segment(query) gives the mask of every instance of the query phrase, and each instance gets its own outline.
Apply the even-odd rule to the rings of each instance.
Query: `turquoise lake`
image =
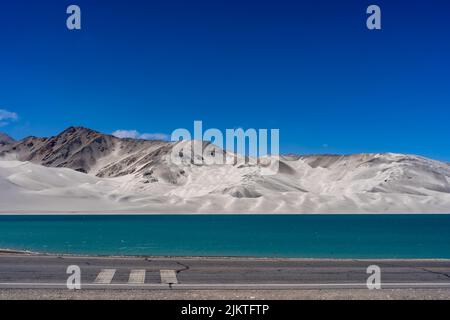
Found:
[[[0,248],[27,250],[38,252],[101,255],[144,255],[167,256],[244,256],[267,257],[320,258],[450,258],[450,215],[439,215],[426,214],[422,215],[135,215],[29,216],[0,216]]]

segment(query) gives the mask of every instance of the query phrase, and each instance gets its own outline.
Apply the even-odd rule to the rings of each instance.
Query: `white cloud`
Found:
[[[113,132],[112,135],[119,138],[130,138],[137,139],[139,135],[139,132],[135,130],[117,130]]]
[[[170,140],[170,139],[169,135],[160,133],[143,133],[145,134],[141,134],[140,137],[141,139],[152,140]]]
[[[7,125],[12,121],[14,121],[18,119],[18,117],[17,113],[8,111],[9,110],[0,109],[0,127],[6,126]]]
[[[122,138],[142,139],[147,140],[170,140],[170,138],[167,134],[157,133],[140,133],[136,130],[117,130],[112,133],[115,137]]]

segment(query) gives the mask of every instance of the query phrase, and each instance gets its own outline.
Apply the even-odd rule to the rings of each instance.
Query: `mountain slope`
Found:
[[[194,164],[188,157],[187,149],[192,147],[192,142],[180,142],[176,143],[128,139],[121,139],[83,128],[71,127],[55,137],[47,138],[30,137],[9,145],[0,154],[5,160],[0,162],[1,212],[28,211],[76,211],[89,212],[108,211],[131,212],[179,212],[286,213],[369,213],[450,212],[450,169],[448,164],[417,156],[387,153],[379,154],[287,156],[279,160],[279,172],[275,175],[263,175],[261,166],[257,164],[234,164],[218,165]],[[213,155],[222,155],[228,158],[236,155],[225,152],[212,145],[203,144],[215,150],[192,156],[205,159]],[[182,154],[188,161],[181,164],[172,162],[171,156],[173,152]]]
[[[117,156],[129,154],[138,150],[150,148],[153,144],[160,144],[151,141],[128,139],[120,139],[110,135],[102,134],[93,130],[81,127],[70,127],[58,135],[50,138],[44,138],[28,137],[20,141],[10,145],[0,153],[0,156],[13,155],[20,161],[27,161],[49,167],[69,168],[84,173],[92,173],[93,169],[98,166],[102,159],[112,155],[117,155]]]
[[[16,141],[8,135],[0,132],[0,150],[6,146],[13,144]]]

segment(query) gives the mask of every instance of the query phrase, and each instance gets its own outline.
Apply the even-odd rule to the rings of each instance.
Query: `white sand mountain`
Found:
[[[171,161],[172,150],[185,150],[191,146],[190,142],[176,143],[128,139],[121,139],[83,128],[71,127],[55,137],[47,138],[30,137],[17,142],[7,143],[0,148],[0,212],[145,212],[149,213],[182,212],[217,213],[426,213],[450,213],[450,169],[448,164],[417,156],[386,153],[378,154],[288,156],[280,158],[278,174],[270,176],[261,175],[261,166],[248,164],[226,165],[200,165],[189,162],[179,165]],[[195,154],[196,157],[208,157],[209,153]],[[227,158],[236,156],[226,152]]]

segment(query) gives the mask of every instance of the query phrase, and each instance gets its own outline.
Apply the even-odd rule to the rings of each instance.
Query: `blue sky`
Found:
[[[443,160],[450,160],[450,27],[449,23],[450,3],[444,0],[390,1],[308,1],[188,0],[143,1],[102,0],[42,1],[14,0],[0,4],[0,108],[18,116],[0,119],[1,130],[19,139],[28,135],[45,136],[54,135],[71,125],[80,125],[108,133],[118,130],[135,130],[141,133],[170,133],[177,128],[192,128],[194,120],[202,120],[205,128],[279,128],[281,153],[310,153],[398,152],[419,154]],[[82,31],[69,31],[66,27],[66,7],[77,3],[82,9]],[[366,27],[366,7],[377,3],[382,9],[382,31],[369,31]]]

